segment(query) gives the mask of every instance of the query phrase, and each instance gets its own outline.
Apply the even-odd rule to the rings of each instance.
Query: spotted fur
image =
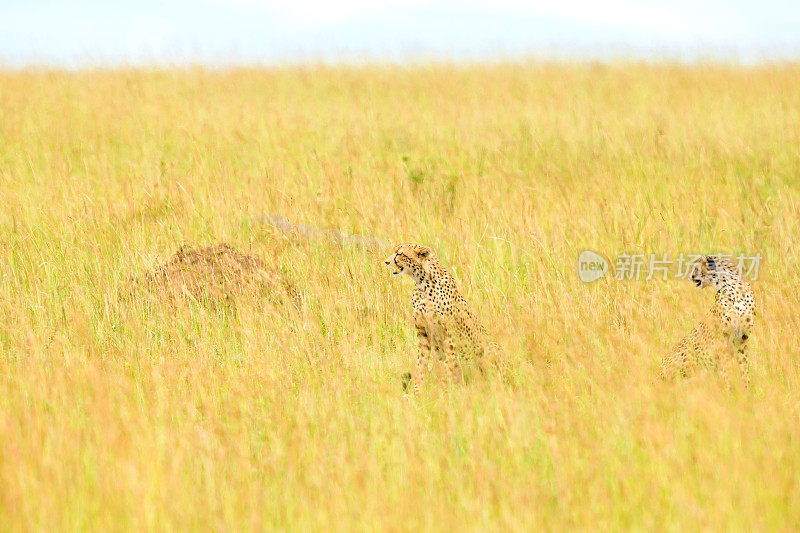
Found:
[[[662,378],[669,379],[678,375],[688,376],[694,373],[699,367],[718,370],[726,382],[730,386],[730,377],[727,368],[733,363],[738,364],[740,374],[745,386],[749,388],[750,381],[749,364],[746,348],[755,316],[755,302],[753,293],[749,283],[743,279],[741,273],[729,260],[715,256],[702,256],[692,266],[691,279],[699,287],[713,287],[716,292],[714,305],[708,314],[677,344],[669,355],[663,359],[661,367]]]
[[[457,288],[453,276],[441,263],[431,248],[415,244],[400,244],[384,262],[396,276],[406,274],[415,282],[411,300],[414,324],[418,340],[418,354],[414,371],[405,375],[404,389],[413,382],[414,391],[418,391],[427,373],[434,369],[459,382],[464,376],[464,361],[476,362],[478,367],[483,372],[483,356],[488,345],[486,331],[472,313],[466,301]]]

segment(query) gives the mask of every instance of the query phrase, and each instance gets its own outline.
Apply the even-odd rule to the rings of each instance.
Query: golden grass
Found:
[[[800,66],[503,65],[210,71],[0,72],[0,526],[5,530],[299,529],[481,530],[584,529],[794,530],[800,527],[800,377],[798,370],[800,189]],[[759,252],[765,257],[757,290],[759,319],[752,337],[753,391],[728,393],[712,375],[670,386],[657,381],[659,359],[690,327],[714,296],[679,281],[621,282],[609,278],[586,286],[576,277],[576,257],[585,247],[605,253]],[[394,242],[428,243],[443,258],[504,352],[506,378],[426,390],[411,400],[401,397],[399,377],[415,356],[407,279],[391,279],[380,261]],[[117,296],[127,280],[168,260],[185,240],[206,245],[228,241],[294,280],[304,296],[302,313],[283,305],[238,305],[234,313],[193,303],[178,308],[126,303]],[[376,237],[388,243],[379,253],[322,239],[292,239],[257,218],[271,213],[299,223]]]

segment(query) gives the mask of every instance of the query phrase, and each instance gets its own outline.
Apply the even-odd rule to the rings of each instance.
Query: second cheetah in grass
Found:
[[[730,386],[728,367],[732,363],[737,364],[745,387],[749,389],[750,381],[749,363],[746,348],[755,316],[755,299],[749,283],[743,279],[741,272],[728,259],[715,256],[702,256],[692,266],[691,279],[699,287],[713,287],[716,292],[714,304],[709,312],[674,348],[670,354],[663,359],[661,366],[662,377],[667,379],[679,376],[689,376],[699,367],[718,370],[726,382]]]

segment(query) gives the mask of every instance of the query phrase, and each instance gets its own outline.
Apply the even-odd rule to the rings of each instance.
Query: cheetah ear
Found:
[[[706,261],[710,270],[715,271],[717,266],[715,258],[712,256],[707,256]]]
[[[421,258],[424,258],[429,256],[431,251],[431,249],[427,247],[421,247],[417,252],[417,256]]]

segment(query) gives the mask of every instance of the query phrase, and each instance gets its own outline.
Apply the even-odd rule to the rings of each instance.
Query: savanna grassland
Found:
[[[533,530],[538,529],[795,530],[800,528],[800,369],[798,365],[800,224],[800,66],[728,66],[498,64],[485,66],[337,67],[215,70],[5,71],[0,74],[0,524],[2,530],[355,530]],[[713,373],[673,384],[658,381],[659,360],[711,304],[714,294],[678,280],[580,282],[576,271],[577,255],[586,248],[605,254],[760,253],[763,259],[757,281],[758,319],[751,337],[752,391],[728,391]],[[415,358],[408,278],[392,278],[382,264],[394,244],[410,241],[433,246],[501,349],[502,369],[463,385],[441,384],[404,399],[399,380]],[[224,242],[257,259],[299,291],[300,305],[242,290],[213,306],[198,298],[141,297],[130,286],[173,258],[181,245],[209,246]],[[275,215],[308,227],[367,236],[386,246],[343,245],[315,234],[287,233],[270,222]]]

